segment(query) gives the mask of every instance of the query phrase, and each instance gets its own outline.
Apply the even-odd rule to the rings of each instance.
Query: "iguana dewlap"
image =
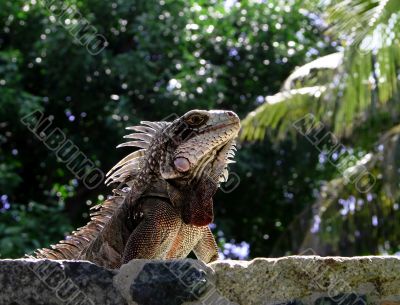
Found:
[[[213,221],[213,203],[212,198],[221,183],[227,179],[227,167],[234,155],[234,141],[240,129],[240,120],[234,112],[218,110],[192,110],[172,122],[141,122],[142,125],[126,128],[137,132],[126,136],[130,141],[117,147],[132,146],[141,148],[128,155],[113,167],[107,175],[106,183],[118,185],[114,192],[102,205],[94,207],[90,222],[50,248],[36,250],[34,257],[39,258],[88,260],[107,268],[117,268],[134,258],[160,259],[185,258],[192,250],[200,260],[207,263],[217,259],[218,255],[216,243],[208,225]]]

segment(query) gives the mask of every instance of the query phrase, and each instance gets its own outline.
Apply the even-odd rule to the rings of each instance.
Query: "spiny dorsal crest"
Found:
[[[154,141],[163,131],[166,126],[171,123],[163,122],[140,121],[142,125],[126,127],[127,130],[133,130],[137,132],[124,136],[125,138],[133,140],[118,145],[117,148],[131,146],[140,148],[140,149],[126,156],[113,167],[110,170],[106,175],[107,178],[105,182],[107,186],[113,183],[127,184],[137,175],[144,164],[146,152],[152,145]]]

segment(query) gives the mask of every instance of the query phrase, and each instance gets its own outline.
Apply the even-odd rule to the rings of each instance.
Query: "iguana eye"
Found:
[[[193,126],[198,126],[204,124],[206,122],[207,118],[206,116],[199,114],[193,114],[191,115],[185,119],[185,121],[188,125]]]

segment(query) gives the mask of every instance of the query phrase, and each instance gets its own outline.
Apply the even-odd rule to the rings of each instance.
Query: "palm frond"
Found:
[[[339,1],[337,0],[329,4],[326,8],[327,21],[332,25],[328,32],[340,38],[347,40],[353,46],[357,47],[369,36],[373,35],[374,31],[378,29],[383,25],[387,24],[392,15],[398,13],[400,6],[398,0],[343,0]]]
[[[328,31],[345,40],[345,55],[343,79],[344,83],[343,96],[339,104],[335,117],[335,133],[340,135],[352,129],[356,122],[360,122],[359,117],[366,117],[366,110],[373,114],[377,110],[383,106],[394,96],[398,89],[398,69],[400,65],[400,2],[396,0],[347,0],[343,1],[336,1],[327,7],[327,21],[334,25]]]
[[[327,89],[343,59],[343,54],[338,52],[317,59],[307,64],[296,69],[285,81],[282,91],[274,95],[265,97],[265,102],[254,111],[249,113],[242,123],[241,139],[246,140],[260,140],[264,138],[267,129],[273,130],[273,136],[282,139],[288,133],[294,133],[295,131],[292,125],[295,121],[304,116],[312,111],[317,112],[319,103]]]
[[[267,128],[274,130],[274,135],[279,139],[283,139],[287,133],[291,131],[293,132],[296,130],[291,126],[297,119],[304,116],[309,113],[309,109],[318,101],[321,95],[326,89],[324,86],[316,86],[312,87],[307,87],[280,92],[272,96],[267,96],[263,105],[259,107],[254,111],[249,113],[246,118],[242,121],[242,126],[241,139],[246,140],[262,140],[265,136]]]
[[[246,117],[242,135],[242,139],[262,139],[266,132],[260,128],[276,129],[279,123],[278,138],[289,131],[290,122],[300,118],[295,115],[301,115],[307,111],[305,107],[321,121],[333,126],[335,132],[338,136],[350,134],[356,125],[361,124],[365,119],[381,110],[387,110],[386,105],[399,91],[400,45],[400,0],[347,0],[333,2],[327,6],[327,20],[331,22],[330,32],[339,35],[344,39],[344,52],[325,56],[301,67],[292,73],[285,82],[280,93],[273,96],[286,106],[267,103],[260,106]],[[316,100],[314,94],[294,94],[289,91],[295,89],[301,92],[309,92],[310,87],[319,87],[320,96]],[[290,113],[293,108],[295,113]]]
[[[321,84],[322,80],[320,78],[321,75],[330,74],[332,75],[334,71],[336,71],[343,61],[343,52],[337,52],[316,59],[311,62],[299,67],[292,73],[289,76],[285,81],[281,91],[286,91],[292,89],[299,88],[299,84],[302,88],[306,84],[308,84],[314,80],[312,79],[317,79]]]

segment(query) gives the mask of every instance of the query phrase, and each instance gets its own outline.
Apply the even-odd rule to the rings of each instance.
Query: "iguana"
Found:
[[[219,110],[192,110],[171,122],[154,122],[142,121],[140,126],[126,127],[136,132],[123,137],[131,140],[116,147],[131,146],[140,148],[119,161],[107,174],[106,184],[118,183],[111,196],[100,205],[92,208],[91,219],[87,225],[78,229],[50,249],[38,249],[32,257],[38,258],[87,260],[108,268],[117,268],[135,258],[158,259],[185,258],[192,250],[197,258],[207,263],[216,260],[218,256],[216,243],[208,225],[213,221],[213,203],[212,198],[220,184],[228,178],[227,164],[232,162],[236,148],[234,143],[240,128],[240,120],[234,112]]]

